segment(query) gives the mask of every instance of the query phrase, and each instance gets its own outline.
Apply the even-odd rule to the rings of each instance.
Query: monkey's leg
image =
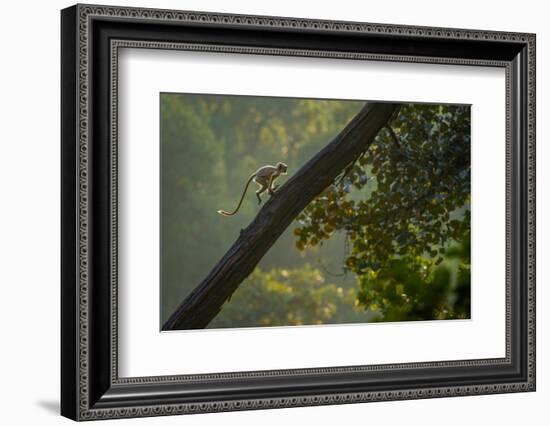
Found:
[[[258,199],[258,205],[260,205],[262,200],[261,199],[260,195],[264,193],[268,188],[268,187],[265,183],[256,181],[255,182],[262,186],[256,191],[256,195]]]
[[[256,195],[258,199],[258,205],[260,205],[262,201],[261,197],[259,196],[263,193],[269,188],[265,187],[262,187],[264,188],[261,188],[256,191]]]
[[[276,188],[273,187],[274,179],[272,174],[269,179],[268,188],[268,193],[271,195],[273,195]]]

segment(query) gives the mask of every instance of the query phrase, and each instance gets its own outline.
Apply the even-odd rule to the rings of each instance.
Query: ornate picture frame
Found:
[[[298,19],[89,5],[77,5],[61,11],[62,93],[61,151],[62,161],[62,262],[61,307],[62,335],[61,414],[74,420],[86,420],[287,407],[529,391],[535,391],[535,34]],[[506,324],[505,357],[366,365],[140,377],[119,377],[117,265],[118,253],[117,119],[118,53],[121,48],[176,50],[377,61],[498,67],[506,71],[506,226]]]

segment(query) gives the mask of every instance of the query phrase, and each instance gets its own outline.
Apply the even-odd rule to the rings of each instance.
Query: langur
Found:
[[[233,212],[227,212],[223,210],[218,210],[218,213],[227,216],[235,215],[238,211],[242,203],[250,182],[254,181],[260,188],[255,192],[258,200],[258,204],[261,204],[261,199],[260,195],[267,190],[270,195],[273,195],[275,190],[278,188],[278,185],[274,185],[275,180],[281,176],[287,174],[287,165],[279,161],[276,166],[268,165],[261,167],[254,173],[248,179],[240,200],[236,208]]]

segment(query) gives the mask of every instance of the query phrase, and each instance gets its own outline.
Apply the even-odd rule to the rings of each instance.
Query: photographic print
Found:
[[[161,330],[174,330],[434,320],[470,319],[470,105],[373,102],[368,101],[223,95],[160,93],[161,270]]]

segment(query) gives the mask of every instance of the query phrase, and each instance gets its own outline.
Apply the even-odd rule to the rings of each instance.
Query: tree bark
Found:
[[[300,212],[319,194],[332,183],[335,179],[358,155],[369,147],[380,130],[391,118],[398,105],[389,103],[367,103],[338,135],[294,174],[264,205],[250,225],[243,230],[237,240],[207,276],[178,307],[163,326],[163,330],[193,329],[204,328],[212,321],[226,301],[249,275],[261,259]]]

